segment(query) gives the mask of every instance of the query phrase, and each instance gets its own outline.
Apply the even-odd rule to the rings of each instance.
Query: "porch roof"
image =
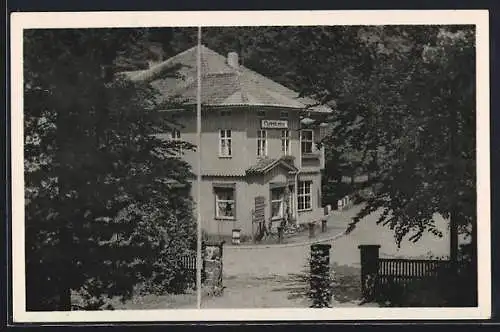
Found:
[[[292,161],[286,157],[276,158],[271,158],[265,157],[267,158],[262,158],[257,161],[257,163],[249,167],[246,171],[247,175],[259,174],[263,174],[268,172],[279,165],[287,168],[291,172],[296,172],[299,170],[293,165],[293,161]]]

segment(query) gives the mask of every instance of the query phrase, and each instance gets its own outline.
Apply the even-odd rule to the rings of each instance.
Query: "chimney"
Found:
[[[229,66],[235,69],[238,69],[239,66],[238,53],[234,52],[229,52],[227,56],[227,62]]]
[[[149,60],[147,61],[148,65],[148,68],[151,68],[160,63],[160,61],[154,60]]]

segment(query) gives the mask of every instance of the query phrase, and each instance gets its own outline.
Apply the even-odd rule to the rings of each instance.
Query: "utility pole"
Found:
[[[197,276],[196,274],[197,294],[197,308],[201,309],[202,266],[203,266],[202,257],[202,241],[201,212],[200,208],[201,194],[201,183],[202,179],[201,174],[201,26],[198,27],[197,56],[197,140],[198,144],[197,151],[197,207],[197,251],[196,268]]]

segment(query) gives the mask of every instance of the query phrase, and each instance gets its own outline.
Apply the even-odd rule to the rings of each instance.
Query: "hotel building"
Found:
[[[318,121],[330,113],[331,109],[325,106],[313,106],[316,101],[306,98],[299,98],[298,93],[239,64],[238,54],[233,52],[223,56],[201,45],[201,97],[202,113],[201,144],[197,147],[201,153],[201,184],[193,180],[192,193],[196,198],[197,186],[201,186],[201,199],[196,206],[200,209],[203,229],[208,235],[230,236],[235,228],[240,230],[242,236],[253,238],[258,233],[262,222],[275,228],[284,221],[298,224],[318,221],[325,215],[321,203],[321,171],[325,163],[324,151],[315,145],[321,138],[323,129],[317,126],[308,127],[307,122]],[[196,109],[197,97],[197,47],[195,46],[165,61],[151,65],[149,69],[127,73],[135,80],[150,80],[164,97],[178,96],[184,100],[182,109],[169,110],[176,113],[174,118],[180,125],[170,133],[160,134],[166,139],[182,140],[197,145]],[[184,151],[181,157],[191,164],[195,173],[197,169],[197,151]],[[163,75],[176,65],[180,65],[177,78]]]

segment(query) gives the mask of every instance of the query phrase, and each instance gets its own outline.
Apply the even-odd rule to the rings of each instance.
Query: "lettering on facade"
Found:
[[[266,129],[287,129],[288,127],[288,121],[286,120],[261,120],[261,128]]]
[[[256,196],[255,199],[254,218],[254,222],[258,223],[260,222],[264,222],[265,220],[265,200],[264,196]]]

